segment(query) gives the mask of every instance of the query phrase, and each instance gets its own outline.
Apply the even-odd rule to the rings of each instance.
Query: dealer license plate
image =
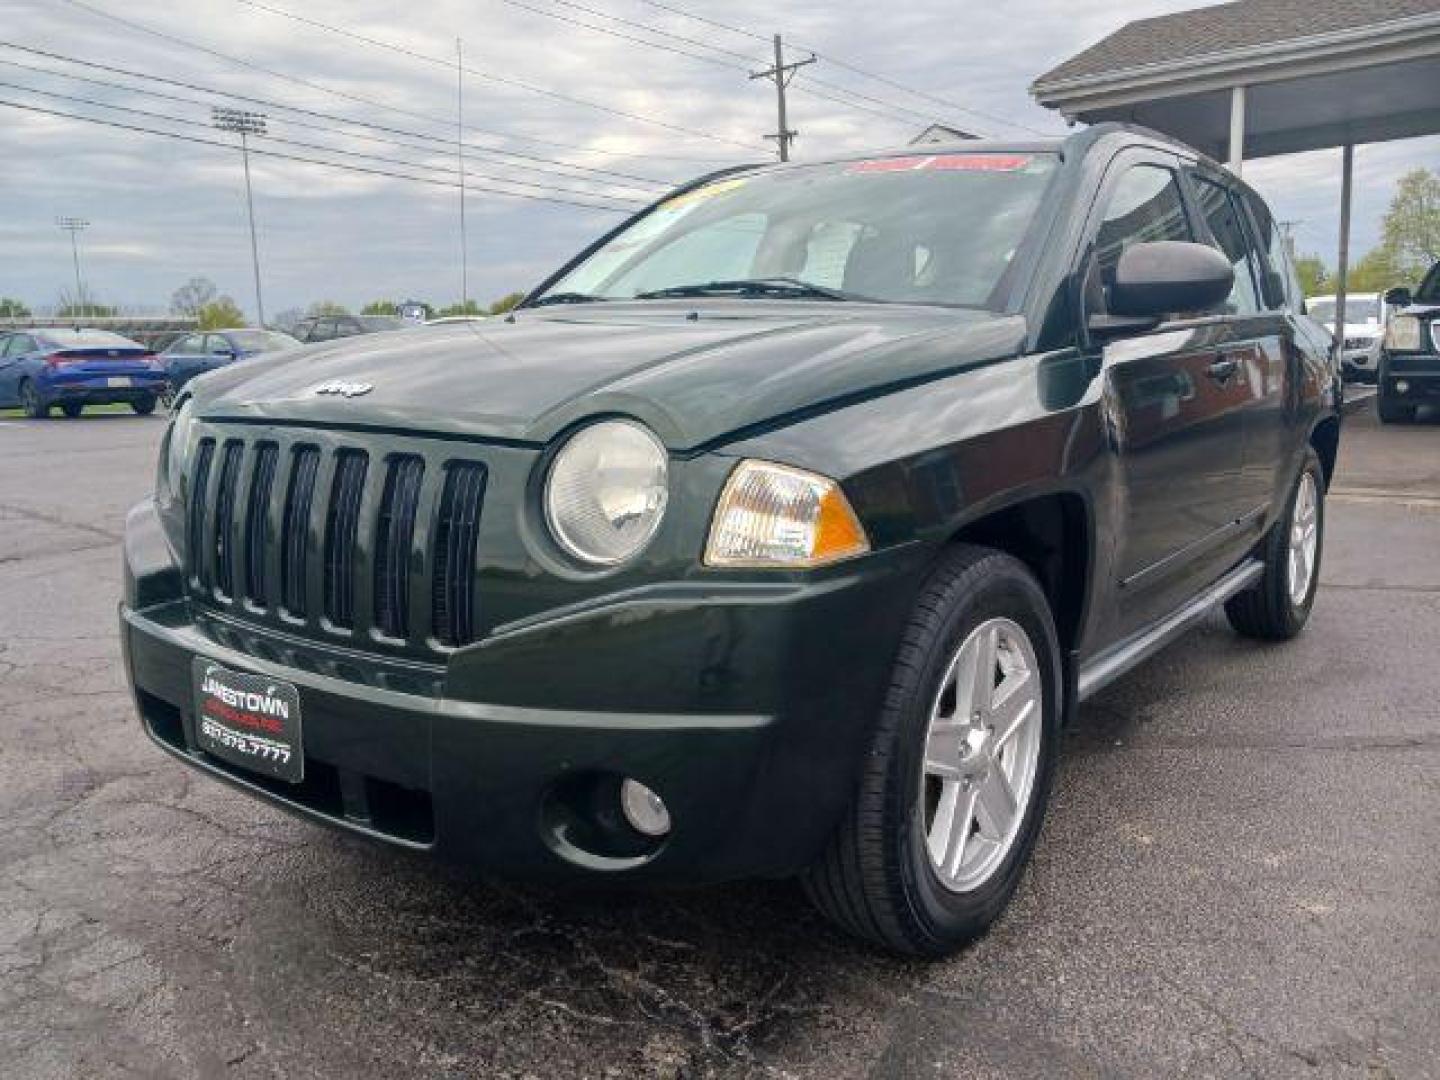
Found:
[[[257,773],[295,783],[303,780],[303,749],[299,692],[293,684],[261,676],[231,671],[203,658],[196,658],[192,665],[196,706],[196,736],[200,747],[211,754]]]
[[[107,377],[107,386],[110,388],[127,388],[133,385],[132,377],[126,376]]]

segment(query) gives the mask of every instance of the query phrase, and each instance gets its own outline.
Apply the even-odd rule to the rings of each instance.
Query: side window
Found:
[[[34,339],[30,335],[17,334],[12,337],[7,347],[6,356],[19,356],[35,350],[36,346]]]
[[[1262,294],[1272,308],[1286,307],[1297,313],[1303,311],[1304,297],[1286,236],[1278,226],[1265,203],[1253,193],[1244,192],[1241,199],[1249,210],[1261,250],[1268,256],[1269,269],[1274,273],[1269,288],[1262,288]]]
[[[192,334],[182,339],[175,348],[175,351],[186,354],[199,354],[203,352],[204,340],[204,335],[198,334]]]
[[[1137,165],[1131,167],[1121,176],[1113,190],[1096,235],[1093,260],[1087,273],[1085,287],[1087,312],[1106,312],[1108,291],[1114,280],[1115,269],[1124,250],[1132,244],[1157,241],[1194,241],[1194,235],[1188,220],[1176,175],[1171,169],[1153,165]]]
[[[222,335],[212,334],[207,337],[206,342],[206,352],[210,355],[227,355],[232,352],[232,348],[227,338]]]
[[[319,342],[333,339],[335,336],[333,319],[320,319],[313,323],[305,340],[309,342]]]
[[[1226,187],[1197,175],[1194,179],[1202,215],[1215,242],[1231,264],[1234,271],[1234,283],[1230,296],[1221,305],[1226,314],[1255,315],[1261,309],[1256,286],[1258,270],[1249,239],[1244,227],[1238,206]]]

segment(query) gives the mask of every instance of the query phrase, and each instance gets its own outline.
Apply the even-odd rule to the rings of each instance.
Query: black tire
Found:
[[[848,932],[899,953],[935,957],[946,956],[984,933],[1004,909],[1016,889],[1038,836],[1054,775],[1062,712],[1061,658],[1053,619],[1043,590],[1024,565],[1012,557],[991,549],[958,544],[937,568],[920,593],[899,648],[887,694],[864,760],[856,796],[821,856],[802,876],[806,893],[822,913]],[[1041,720],[1033,785],[1010,848],[987,877],[967,893],[952,891],[941,882],[925,843],[923,758],[931,710],[955,653],[971,632],[987,620],[1002,617],[1014,621],[1027,635],[1038,662]]]
[[[147,416],[151,414],[155,411],[157,404],[157,398],[152,395],[131,402],[131,408],[137,414],[143,416]]]
[[[67,418],[74,419],[80,417],[83,412],[84,406],[82,402],[62,402],[60,406],[63,413]]]
[[[22,409],[27,417],[31,419],[48,419],[50,411],[50,406],[42,402],[33,384],[29,379],[21,380],[18,390],[18,394]]]
[[[1414,406],[1397,404],[1382,388],[1377,395],[1377,411],[1380,421],[1385,424],[1404,423],[1413,422],[1416,410]]]
[[[1279,641],[1292,639],[1299,634],[1308,620],[1318,587],[1324,546],[1325,502],[1325,481],[1320,461],[1313,448],[1307,448],[1301,471],[1292,487],[1284,514],[1271,528],[1255,553],[1264,561],[1264,574],[1255,586],[1236,595],[1226,602],[1225,611],[1232,628],[1240,635],[1260,640]],[[1316,543],[1313,568],[1304,598],[1297,602],[1290,593],[1290,540],[1297,499],[1302,481],[1308,474],[1315,486]]]

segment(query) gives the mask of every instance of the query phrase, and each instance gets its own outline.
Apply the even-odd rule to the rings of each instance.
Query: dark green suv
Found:
[[[1385,302],[1397,308],[1386,331],[1378,371],[1377,409],[1381,422],[1392,423],[1413,420],[1418,409],[1427,404],[1440,409],[1440,261],[1430,269],[1414,293],[1403,287],[1391,289],[1384,296]]]
[[[666,882],[800,875],[819,907],[853,932],[907,953],[942,955],[986,929],[1007,902],[1036,842],[1056,764],[1061,728],[1079,703],[1222,603],[1242,635],[1281,640],[1301,631],[1317,589],[1325,492],[1339,439],[1338,379],[1322,329],[1303,317],[1277,230],[1260,198],[1215,164],[1159,137],[1111,125],[1052,142],[986,143],[729,171],[680,190],[599,240],[502,320],[349,339],[208,374],[186,387],[164,442],[155,497],[130,515],[120,624],[143,728],[182,762],[311,819],[504,874]]]

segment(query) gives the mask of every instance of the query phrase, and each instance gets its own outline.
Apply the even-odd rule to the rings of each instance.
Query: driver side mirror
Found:
[[[1216,249],[1204,244],[1178,241],[1157,241],[1134,244],[1125,250],[1118,261],[1108,298],[1110,315],[1140,319],[1157,319],[1171,313],[1203,311],[1221,303],[1230,295],[1234,282],[1234,270],[1226,257]]]
[[[1403,307],[1410,306],[1413,302],[1413,297],[1408,287],[1402,286],[1396,286],[1384,291],[1383,299],[1386,304],[1393,307]]]

